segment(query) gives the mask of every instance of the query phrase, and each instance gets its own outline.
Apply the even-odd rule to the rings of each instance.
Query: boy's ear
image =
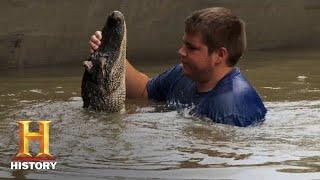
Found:
[[[216,63],[221,63],[227,60],[228,56],[228,51],[225,47],[221,47],[216,50],[215,49],[215,53],[211,53],[216,55]]]

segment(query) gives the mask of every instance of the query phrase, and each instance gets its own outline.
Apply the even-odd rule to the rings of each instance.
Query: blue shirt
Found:
[[[149,99],[160,101],[164,101],[168,104],[173,105],[177,108],[193,107],[191,112],[199,116],[209,118],[215,122],[243,127],[263,122],[267,111],[261,99],[255,90],[241,73],[239,69],[235,68],[222,78],[213,89],[207,92],[198,92],[194,81],[183,74],[182,65],[177,65],[147,82],[147,88]]]

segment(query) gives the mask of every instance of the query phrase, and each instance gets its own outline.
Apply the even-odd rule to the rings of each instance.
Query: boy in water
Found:
[[[232,13],[229,9],[218,7],[197,10],[185,20],[185,33],[183,37],[183,43],[178,52],[180,57],[181,64],[176,65],[172,68],[152,79],[137,70],[126,60],[126,89],[128,98],[143,98],[166,102],[178,106],[183,105],[183,107],[194,106],[193,112],[200,116],[210,118],[215,122],[243,127],[263,122],[267,111],[261,99],[255,90],[241,73],[239,68],[235,67],[246,48],[246,35],[244,22]],[[90,37],[91,53],[99,47],[102,36],[100,30]]]

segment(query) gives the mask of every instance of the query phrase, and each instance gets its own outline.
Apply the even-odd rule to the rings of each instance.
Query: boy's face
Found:
[[[178,52],[180,57],[180,60],[183,66],[183,70],[184,74],[194,80],[194,81],[203,82],[210,80],[215,64],[217,57],[216,53],[214,52],[211,54],[208,53],[208,48],[203,42],[200,34],[198,33],[186,33],[183,37],[183,43]]]

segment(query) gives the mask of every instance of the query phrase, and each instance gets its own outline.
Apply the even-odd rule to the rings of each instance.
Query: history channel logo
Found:
[[[42,170],[46,170],[55,169],[57,162],[55,161],[55,157],[50,154],[49,147],[49,125],[52,121],[38,121],[39,128],[39,132],[29,132],[29,126],[32,121],[18,121],[19,129],[19,151],[13,158],[11,164],[11,169],[16,170],[27,170],[31,169]],[[29,151],[29,141],[39,141],[39,151],[36,156],[32,156]]]

